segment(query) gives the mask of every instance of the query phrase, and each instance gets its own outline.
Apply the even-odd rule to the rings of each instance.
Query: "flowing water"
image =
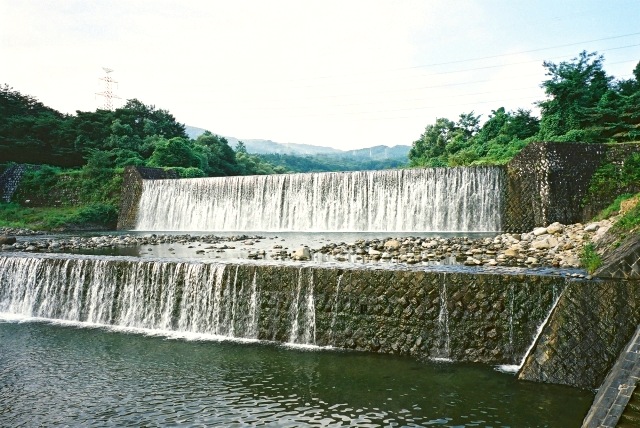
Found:
[[[423,169],[297,174],[169,180],[145,180],[139,206],[136,230],[143,231],[384,231],[428,232],[433,231],[477,232],[498,231],[502,229],[501,211],[504,169],[497,167],[454,168],[429,168]]]
[[[500,373],[483,365],[422,363],[406,358],[371,354],[330,351],[303,351],[274,345],[208,341],[190,341],[125,333],[103,328],[80,328],[76,325],[58,325],[41,321],[3,321],[0,315],[0,426],[257,426],[409,426],[578,427],[593,397],[587,392],[559,386],[519,382],[511,375]]]

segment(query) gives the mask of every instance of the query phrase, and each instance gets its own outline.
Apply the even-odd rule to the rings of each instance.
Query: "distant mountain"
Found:
[[[190,139],[195,139],[206,132],[206,130],[201,128],[185,125],[185,131],[187,135]]]
[[[331,154],[338,154],[343,152],[339,150],[329,147],[290,143],[278,143],[270,140],[253,139],[242,140],[249,153],[262,154],[268,154],[272,153],[279,154],[306,155]]]
[[[412,146],[404,145],[398,145],[391,147],[383,145],[373,146],[375,147],[340,152],[338,156],[356,158],[364,160],[402,159],[408,159],[408,153]]]
[[[399,160],[406,162],[408,158],[408,153],[411,147],[407,145],[398,145],[391,147],[383,145],[368,148],[344,151],[330,147],[291,143],[280,143],[269,140],[259,139],[245,139],[241,140],[245,145],[247,152],[254,154],[273,154],[303,156],[312,156],[321,155],[334,158],[346,158],[355,160],[372,161],[391,159]],[[205,129],[189,126],[185,126],[187,135],[193,139],[204,133]],[[225,136],[231,147],[234,148],[240,140],[234,137]]]

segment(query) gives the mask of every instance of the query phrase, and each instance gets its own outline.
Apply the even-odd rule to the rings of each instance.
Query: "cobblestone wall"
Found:
[[[635,143],[606,145],[600,144],[539,142],[527,145],[506,167],[507,181],[505,192],[505,206],[503,230],[510,232],[525,232],[539,226],[545,226],[555,222],[566,224],[589,221],[596,214],[611,203],[617,195],[613,194],[598,195],[585,202],[591,179],[598,167],[604,163],[619,165],[633,153],[640,153],[640,144]],[[638,191],[639,189],[620,189],[620,193]]]
[[[539,325],[547,317],[556,296],[561,292],[567,281],[562,277],[546,276],[428,272],[417,270],[377,270],[343,269],[318,267],[296,268],[289,266],[239,266],[236,287],[249,283],[255,274],[260,293],[260,309],[259,338],[286,342],[290,340],[293,305],[298,302],[301,321],[310,290],[314,294],[315,344],[322,346],[330,345],[349,349],[414,356],[420,358],[448,358],[459,361],[472,361],[496,364],[519,364],[531,343]]]
[[[520,379],[563,384],[589,389],[596,389],[600,385],[626,343],[629,341],[640,321],[640,287],[632,281],[608,281],[570,282],[560,299],[554,312],[544,329],[533,351],[528,357],[519,375]]]
[[[158,168],[153,168],[129,166],[124,169],[124,175],[117,228],[119,230],[126,230],[135,228],[139,202],[142,191],[142,180],[147,179],[171,179],[178,178],[177,174],[173,171],[168,171]]]
[[[557,221],[564,224],[576,223],[584,220],[583,200],[588,190],[589,180],[604,158],[606,146],[598,144],[568,143],[532,143],[523,149],[507,166],[507,186],[505,196],[504,231],[519,232],[529,231],[538,226],[545,226]]]
[[[0,176],[0,195],[3,202],[10,202],[12,197],[18,186],[21,180],[23,175],[27,170],[31,170],[39,168],[37,165],[16,164],[6,169]]]

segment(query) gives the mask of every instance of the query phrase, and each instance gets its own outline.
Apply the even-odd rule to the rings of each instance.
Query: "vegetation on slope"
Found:
[[[328,155],[310,155],[304,156],[285,154],[261,154],[256,156],[261,159],[270,164],[279,166],[292,172],[319,172],[342,171],[371,170],[375,170],[393,168],[400,168],[406,166],[406,160],[396,159],[372,160],[365,160],[361,158],[354,158],[340,157]]]
[[[527,110],[507,111],[502,107],[493,111],[484,124],[480,125],[480,117],[473,112],[461,114],[456,122],[442,117],[426,127],[425,132],[413,144],[409,157],[411,166],[446,166],[506,163],[528,143],[534,141],[582,142],[586,143],[640,141],[640,62],[633,71],[634,78],[626,80],[616,80],[603,71],[603,57],[593,53],[582,52],[571,61],[558,63],[544,62],[548,78],[541,84],[548,98],[537,103],[541,111],[540,119],[536,118]]]
[[[235,152],[225,139],[208,132],[191,141],[186,135],[184,127],[168,111],[145,105],[137,100],[129,100],[124,107],[111,111],[79,112],[75,115],[64,115],[40,103],[33,97],[21,94],[4,84],[0,89],[0,161],[5,163],[3,169],[12,162],[45,165],[38,169],[26,172],[11,204],[0,204],[0,225],[28,227],[38,229],[83,228],[114,228],[117,218],[123,167],[127,165],[149,166],[174,169],[183,177],[194,177],[282,173],[286,170],[247,153],[240,144]]]

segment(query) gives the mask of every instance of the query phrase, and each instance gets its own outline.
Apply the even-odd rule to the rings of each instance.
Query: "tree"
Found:
[[[75,137],[69,124],[70,118],[55,110],[45,106],[32,96],[24,95],[5,84],[0,86],[0,162],[10,161],[32,163],[47,163],[65,166],[75,166],[83,163],[82,156],[74,152],[74,141]]]
[[[160,140],[148,162],[149,166],[162,167],[180,167],[187,168],[191,167],[202,168],[203,159],[194,151],[188,139],[177,137],[167,140]]]
[[[551,77],[542,84],[548,99],[538,103],[542,112],[540,135],[541,139],[556,139],[574,130],[579,130],[589,127],[593,120],[597,105],[604,94],[610,89],[611,77],[607,76],[603,68],[603,56],[583,51],[575,58],[568,62],[561,62],[557,64],[545,61],[543,64],[547,71],[546,75]]]
[[[203,169],[208,176],[222,176],[235,175],[239,173],[236,159],[236,155],[232,148],[229,146],[228,141],[224,138],[207,131],[198,137],[195,142],[196,148],[202,155],[206,164]]]
[[[427,126],[424,132],[418,140],[414,141],[410,150],[409,155],[410,166],[446,166],[445,147],[452,141],[452,136],[457,128],[454,122],[445,118],[437,118],[435,124]]]

